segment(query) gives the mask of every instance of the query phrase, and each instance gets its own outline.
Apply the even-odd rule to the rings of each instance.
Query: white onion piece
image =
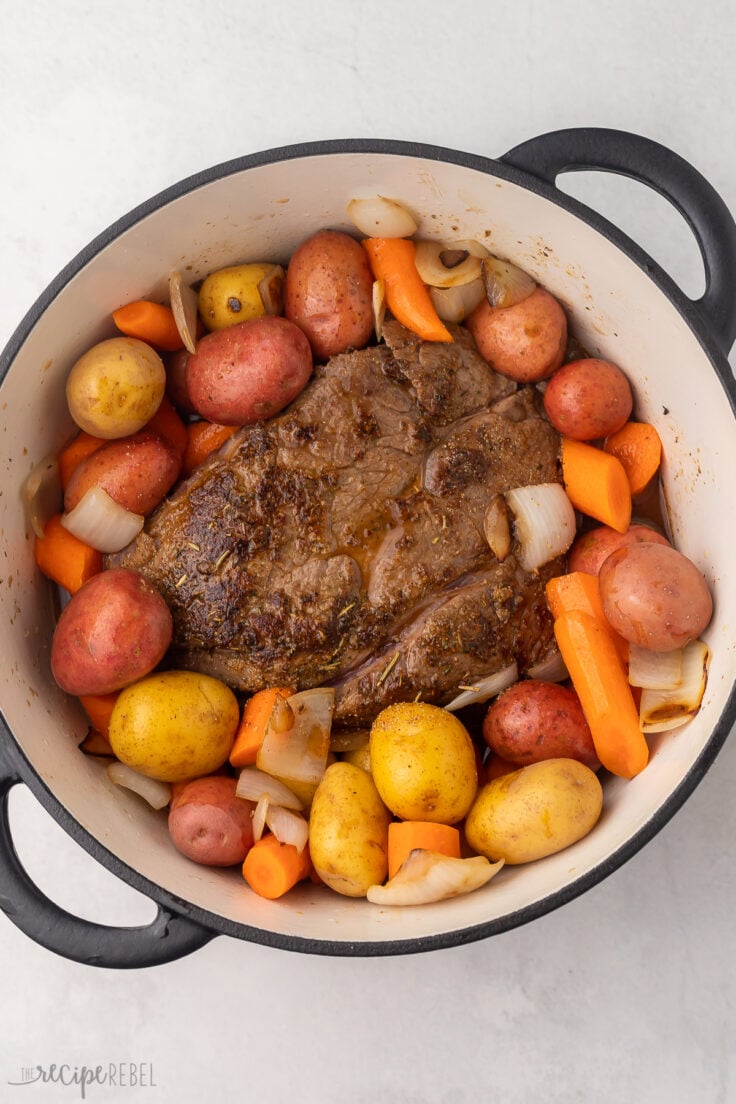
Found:
[[[141,532],[145,518],[128,510],[115,501],[104,489],[98,486],[93,486],[88,489],[73,510],[61,516],[61,524],[77,538],[100,552],[111,553],[119,551],[125,547]]]
[[[643,689],[640,704],[640,726],[644,734],[666,731],[680,726],[693,718],[700,708],[707,681],[707,672],[710,655],[708,647],[702,640],[696,640],[682,648],[682,660],[681,683],[676,689],[667,690]]]
[[[122,762],[117,761],[107,766],[106,771],[109,779],[115,784],[128,789],[142,797],[154,809],[162,809],[171,802],[171,788],[169,784],[145,776],[134,770]]]
[[[526,571],[534,571],[556,557],[567,551],[576,536],[576,521],[574,509],[563,487],[557,483],[548,483],[516,488],[506,493],[506,501],[514,515],[516,535],[521,547],[518,558],[521,565]]]
[[[514,662],[509,666],[482,679],[473,681],[472,685],[467,687],[444,708],[451,712],[471,704],[484,702],[495,696],[518,680],[518,665]]]
[[[674,690],[680,686],[682,679],[682,649],[666,652],[655,652],[630,642],[629,647],[629,659],[628,682],[633,686],[657,690]]]
[[[462,250],[466,251],[472,255],[481,259],[488,257],[490,252],[485,245],[474,239],[455,241],[449,244],[446,248]]]
[[[474,891],[487,883],[504,865],[503,859],[492,865],[484,855],[461,859],[422,849],[413,849],[394,876],[384,885],[375,885],[368,888],[367,899],[372,903],[387,906],[401,906],[429,904]]]
[[[382,196],[376,196],[368,198],[355,198],[347,204],[347,214],[360,232],[368,237],[393,238],[411,237],[417,231],[417,224],[413,216],[405,207],[393,200]]]
[[[272,803],[298,811],[303,808],[303,803],[285,784],[267,773],[255,767],[244,767],[240,773],[236,788],[236,796],[258,803],[266,795]]]
[[[299,853],[303,851],[308,839],[309,830],[308,823],[304,817],[297,812],[269,803],[266,813],[266,822],[271,831],[280,843],[294,845]]]
[[[270,798],[268,794],[263,794],[259,799],[253,812],[252,824],[253,838],[254,843],[259,841],[262,836],[266,825],[266,818],[270,803]]]
[[[386,311],[385,282],[382,280],[374,280],[372,287],[372,306],[374,329],[377,341],[381,341],[384,320]]]
[[[281,314],[283,310],[285,273],[282,266],[273,264],[267,273],[258,284],[257,289],[267,315],[277,316]]]
[[[61,511],[63,497],[58,462],[55,456],[49,455],[37,464],[28,475],[22,486],[21,494],[29,523],[35,535],[41,539],[44,535],[45,527],[51,517]]]
[[[435,241],[422,240],[416,243],[415,256],[415,265],[420,276],[424,283],[432,287],[445,288],[460,286],[470,283],[481,276],[481,259],[463,250],[468,255],[461,262],[450,267],[443,263],[442,256],[458,251],[454,248]]]
[[[503,261],[495,257],[488,257],[482,260],[482,272],[488,301],[493,308],[503,308],[515,305],[527,298],[535,291],[537,286],[534,280],[528,273],[507,261]]]
[[[508,556],[511,546],[511,533],[506,502],[502,495],[497,494],[493,496],[484,516],[484,533],[490,548],[500,563]]]
[[[270,720],[266,727],[265,735],[257,756],[257,768],[285,781],[288,786],[289,781],[313,784],[318,783],[324,772],[329,751],[330,736],[334,703],[334,689],[321,687],[300,692],[289,697],[288,705],[294,715],[294,724],[286,731],[276,731]]]
[[[471,313],[485,297],[485,289],[481,277],[466,284],[445,288],[429,287],[429,294],[438,316],[445,322],[460,323]]]
[[[543,660],[527,670],[527,676],[532,679],[540,680],[550,682],[560,682],[569,678],[569,673],[559,650],[555,650]]]
[[[169,294],[171,307],[179,335],[187,350],[193,355],[196,350],[196,341],[198,306],[198,297],[196,292],[183,282],[181,275],[178,271],[171,271],[169,279]]]

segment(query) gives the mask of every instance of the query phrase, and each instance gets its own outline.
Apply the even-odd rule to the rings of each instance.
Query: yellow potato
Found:
[[[343,753],[342,759],[370,773],[372,773],[370,754],[370,747],[368,735],[365,740],[355,748]]]
[[[465,834],[470,848],[493,861],[503,860],[510,865],[533,861],[562,850],[583,837],[593,828],[600,816],[603,798],[601,785],[595,773],[578,760],[558,758],[541,761],[495,779],[481,788],[466,819]]]
[[[355,765],[342,761],[329,766],[319,784],[312,803],[309,821],[309,845],[312,862],[319,877],[334,891],[350,897],[364,897],[370,886],[383,883],[387,875],[388,826],[392,818],[381,800],[370,774]]]
[[[383,710],[373,723],[370,739],[370,754],[372,774],[383,801],[394,814],[406,820],[421,820],[452,824],[462,819],[470,808],[476,793],[478,780],[475,754],[472,741],[466,729],[454,715],[441,708],[425,703],[398,703]]]
[[[67,380],[66,395],[71,416],[80,427],[91,435],[107,439],[118,439],[138,432],[156,413],[164,394],[166,382],[165,368],[159,355],[145,342],[129,337],[116,337],[95,345],[75,363]]]
[[[225,684],[212,677],[192,672],[172,670],[150,675],[124,689],[117,698],[110,721],[109,740],[116,757],[145,776],[168,782],[182,781],[208,774],[216,770],[227,760],[239,721],[239,708],[235,696]]]
[[[251,263],[222,269],[211,273],[202,283],[199,293],[199,313],[209,331],[222,329],[237,323],[265,315],[267,311],[258,285],[269,275],[273,276],[272,288],[278,299],[283,279],[283,270],[278,266],[268,263]]]

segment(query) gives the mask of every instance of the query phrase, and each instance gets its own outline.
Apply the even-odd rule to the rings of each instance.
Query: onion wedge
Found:
[[[555,649],[550,655],[526,671],[528,678],[550,682],[560,682],[569,678],[569,673],[559,650]]]
[[[516,488],[506,493],[506,501],[514,515],[516,535],[521,547],[518,556],[519,562],[526,571],[535,571],[546,563],[567,551],[576,536],[575,511],[563,487],[556,482]]]
[[[484,530],[485,536],[491,550],[501,564],[508,556],[511,546],[511,532],[506,501],[502,495],[496,493],[491,500],[484,517]]]
[[[301,801],[285,784],[268,774],[254,767],[244,767],[240,773],[236,789],[236,796],[242,798],[254,801],[258,803],[264,796],[274,803],[290,809],[300,810],[304,807]]]
[[[385,284],[384,280],[374,280],[372,287],[372,307],[375,337],[379,342],[381,339],[386,311]]]
[[[700,708],[707,681],[707,672],[710,655],[708,647],[702,640],[694,640],[682,649],[682,659],[681,682],[677,688],[668,690],[643,689],[640,704],[640,726],[644,734],[666,731],[681,726],[694,717]]]
[[[35,535],[41,539],[44,535],[45,526],[53,515],[59,513],[62,508],[62,490],[57,459],[54,455],[49,455],[37,464],[28,475],[22,486],[21,493],[28,520]]]
[[[308,839],[309,829],[306,819],[297,812],[269,803],[265,817],[266,823],[280,843],[294,845],[299,853],[303,851]]]
[[[629,651],[628,682],[632,686],[656,690],[674,690],[680,686],[682,681],[682,649],[677,649],[670,652],[655,652],[630,642]]]
[[[196,350],[196,340],[198,305],[198,297],[195,291],[183,282],[181,275],[178,271],[171,271],[169,279],[169,291],[170,303],[179,335],[189,353],[194,354]]]
[[[485,289],[482,279],[478,278],[466,284],[447,288],[429,287],[429,294],[433,304],[440,318],[445,322],[460,323],[474,310],[485,297]]]
[[[288,786],[291,782],[317,785],[324,772],[329,751],[332,717],[334,710],[334,689],[321,687],[300,692],[289,697],[287,704],[294,716],[294,723],[284,731],[277,731],[277,727],[269,720],[263,741],[257,755],[257,768],[283,781]]]
[[[113,553],[121,550],[141,532],[145,518],[128,510],[115,501],[104,489],[98,486],[93,486],[88,489],[73,510],[61,516],[61,525],[80,540],[102,553]]]
[[[403,206],[394,200],[381,196],[367,198],[355,198],[347,204],[347,214],[358,230],[367,237],[394,238],[410,237],[417,231],[417,224],[412,214]]]
[[[536,282],[528,273],[507,261],[491,256],[482,260],[482,271],[486,294],[490,305],[495,308],[503,308],[513,306],[527,298],[536,290]]]
[[[258,284],[258,291],[266,314],[273,316],[280,315],[283,310],[285,273],[281,265],[273,264],[267,273]]]
[[[458,287],[473,282],[481,277],[481,259],[464,249],[456,249],[435,241],[421,240],[416,243],[415,258],[415,265],[423,282],[431,287],[442,288]]]
[[[484,702],[495,696],[518,680],[518,668],[515,661],[507,667],[491,675],[476,681],[470,686],[461,688],[462,692],[443,708],[451,712],[471,704]]]
[[[115,784],[128,789],[142,797],[154,809],[161,809],[168,805],[171,799],[171,788],[169,784],[150,778],[139,773],[120,761],[116,761],[106,768],[107,777]]]
[[[387,906],[422,905],[432,903],[470,892],[486,884],[504,865],[503,859],[493,865],[486,857],[479,856],[463,859],[454,858],[436,852],[419,849],[413,849],[395,875],[384,885],[372,885],[367,892],[367,900],[372,903]]]
[[[263,794],[259,799],[253,812],[252,826],[253,832],[253,842],[258,842],[262,836],[266,825],[266,818],[270,803],[270,798],[268,794]]]

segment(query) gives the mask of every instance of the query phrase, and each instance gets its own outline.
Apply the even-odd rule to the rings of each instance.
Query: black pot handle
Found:
[[[47,949],[68,959],[88,965],[119,969],[148,967],[172,961],[193,952],[211,940],[215,933],[183,916],[173,914],[160,906],[154,920],[148,925],[136,927],[115,927],[98,924],[72,915],[46,897],[30,878],[18,857],[12,839],[8,816],[8,800],[10,789],[22,779],[12,770],[8,770],[0,755],[0,907],[14,924],[30,938]]]
[[[651,187],[672,202],[691,227],[698,243],[705,267],[706,291],[696,304],[728,355],[736,335],[736,222],[722,199],[709,182],[686,160],[653,140],[627,132],[603,128],[574,128],[547,133],[523,143],[509,151],[500,160],[544,180],[554,186],[557,176],[565,171],[604,170],[628,176]]]

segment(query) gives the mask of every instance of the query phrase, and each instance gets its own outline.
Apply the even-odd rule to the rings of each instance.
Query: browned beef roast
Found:
[[[492,495],[519,485],[558,480],[559,438],[537,409],[534,390],[494,374],[476,352],[467,331],[456,327],[454,344],[422,344],[394,321],[386,325],[385,345],[340,355],[316,370],[311,386],[284,412],[267,423],[241,429],[152,515],[138,540],[114,560],[146,573],[167,597],[175,622],[171,663],[215,675],[244,691],[276,684],[308,687],[331,682],[336,688],[336,716],[346,724],[365,725],[386,703],[416,698],[445,704],[464,686],[518,659],[522,671],[551,651],[552,633],[543,584],[559,563],[534,576],[521,571],[513,554],[499,565],[484,539],[484,515]]]

